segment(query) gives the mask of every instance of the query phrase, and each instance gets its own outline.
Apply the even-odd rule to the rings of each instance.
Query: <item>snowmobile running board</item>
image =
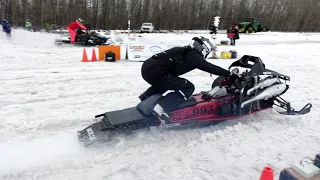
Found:
[[[157,118],[153,117],[144,117],[136,112],[136,107],[124,109],[129,113],[122,114],[125,115],[123,119],[115,118],[119,116],[124,110],[120,110],[111,112],[106,112],[95,116],[96,122],[82,130],[78,132],[78,138],[80,143],[86,147],[93,144],[102,144],[112,142],[113,138],[118,135],[122,135],[129,134],[134,131],[144,129],[150,130],[155,129],[186,129],[192,127],[201,127],[211,125],[215,125],[221,122],[226,121],[238,119],[242,118],[248,115],[253,114],[273,107],[265,107],[253,112],[243,114],[227,118],[215,119],[203,121],[194,120],[182,123],[183,124],[173,122],[172,124],[162,124],[157,123]],[[313,104],[307,103],[301,110],[297,111],[291,107],[291,104],[280,97],[278,97],[274,100],[281,105],[273,104],[287,110],[283,112],[275,111],[283,115],[303,115],[309,113]],[[124,120],[129,116],[130,118],[137,119],[132,121]],[[127,115],[130,113],[132,115]]]

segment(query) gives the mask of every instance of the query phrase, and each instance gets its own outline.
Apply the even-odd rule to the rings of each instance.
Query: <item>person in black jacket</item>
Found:
[[[11,31],[11,26],[9,22],[9,15],[5,14],[4,17],[4,18],[1,22],[1,24],[3,28],[3,32],[4,32],[8,35],[10,35]]]
[[[163,122],[170,123],[171,121],[168,115],[168,113],[172,111],[180,104],[189,98],[193,93],[195,89],[194,85],[186,79],[178,77],[195,69],[197,69],[220,76],[229,77],[230,73],[229,71],[206,61],[207,56],[214,50],[214,46],[209,39],[202,37],[194,37],[192,45],[181,47],[175,47],[154,55],[143,63],[141,70],[142,78],[152,86],[139,96],[140,100],[142,101],[154,94],[162,94],[169,90],[173,90],[175,92],[171,92],[161,98],[151,111],[155,115]]]

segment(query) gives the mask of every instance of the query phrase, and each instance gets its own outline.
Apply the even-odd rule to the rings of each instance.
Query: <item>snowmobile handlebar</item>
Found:
[[[249,72],[248,70],[241,73],[240,74],[237,68],[236,68],[232,70],[234,75],[232,75],[232,77],[225,78],[225,79],[221,81],[219,86],[222,86],[226,88],[227,92],[231,93],[232,94],[242,89],[247,86],[253,86],[254,82],[254,76],[250,74],[250,70]]]

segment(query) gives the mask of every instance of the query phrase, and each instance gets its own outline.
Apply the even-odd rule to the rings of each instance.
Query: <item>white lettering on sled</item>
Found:
[[[92,129],[93,128],[88,128],[87,131],[88,135],[90,140],[95,140],[96,138]]]

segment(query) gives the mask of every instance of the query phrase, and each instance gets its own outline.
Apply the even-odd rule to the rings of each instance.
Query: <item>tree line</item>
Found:
[[[259,18],[260,23],[267,26],[271,31],[290,31],[305,32],[310,31],[315,32],[320,30],[320,1],[318,0],[1,0],[0,5],[0,14],[9,14],[11,22],[14,26],[24,26],[26,19],[29,19],[33,25],[43,28],[46,24],[54,24],[64,27],[79,17],[83,19],[90,24],[91,28],[100,29],[128,29],[127,23],[130,18],[131,24],[131,29],[139,29],[143,22],[152,22],[156,29],[167,30],[207,29],[213,21],[215,16],[221,16],[219,29],[225,29],[229,27],[234,23],[245,21],[250,17]]]

